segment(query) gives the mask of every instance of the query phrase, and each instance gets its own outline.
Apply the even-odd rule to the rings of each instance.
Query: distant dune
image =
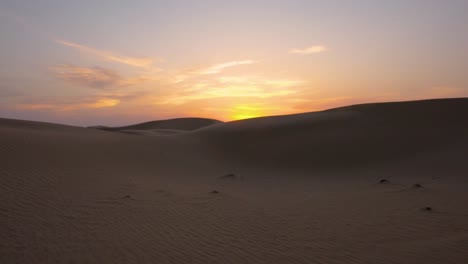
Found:
[[[150,122],[122,127],[101,127],[87,128],[20,120],[0,119],[0,263],[335,263],[465,263],[468,258],[468,209],[462,202],[468,200],[468,118],[468,98],[356,105],[303,114],[257,118],[223,123],[212,119],[186,118]]]
[[[109,131],[125,131],[148,130],[173,130],[174,132],[179,131],[190,131],[213,125],[214,124],[222,123],[221,121],[212,119],[202,118],[178,118],[174,119],[162,120],[146,122],[138,124],[126,126],[118,127],[94,126],[89,128],[92,128]]]

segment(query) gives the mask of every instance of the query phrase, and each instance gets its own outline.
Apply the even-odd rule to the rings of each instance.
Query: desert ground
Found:
[[[223,123],[215,120],[196,118],[185,118],[151,122],[123,127],[81,127],[0,118],[0,263],[348,263],[458,263],[468,263],[468,98],[460,98],[356,105],[303,114],[257,118]]]

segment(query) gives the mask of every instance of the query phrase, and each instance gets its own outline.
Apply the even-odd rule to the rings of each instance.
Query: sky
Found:
[[[464,0],[261,0],[79,0],[0,0],[0,117],[44,121],[84,126],[93,125],[124,125],[147,121],[180,117],[206,117],[226,121],[263,116],[308,112],[359,103],[468,96],[468,1]]]

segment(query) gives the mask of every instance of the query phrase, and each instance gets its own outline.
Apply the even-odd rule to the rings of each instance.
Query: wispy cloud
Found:
[[[103,97],[101,98],[76,98],[72,99],[60,98],[55,98],[47,100],[40,100],[46,102],[34,102],[19,104],[17,106],[18,109],[23,110],[39,110],[62,111],[70,111],[82,109],[92,109],[113,107],[119,104],[120,100],[116,98],[109,98]]]
[[[75,84],[89,87],[97,89],[109,89],[116,88],[138,84],[146,81],[146,78],[142,77],[130,78],[125,78],[115,71],[99,67],[82,67],[71,65],[61,65],[50,68],[53,72],[59,79]]]
[[[72,83],[89,87],[102,89],[117,86],[122,79],[122,77],[116,72],[111,70],[98,67],[81,67],[70,65],[62,65],[51,68],[51,69],[55,74],[58,78],[66,81]]]
[[[298,86],[304,82],[300,81],[287,79],[272,79],[253,76],[222,76],[216,79],[220,83],[222,84],[246,86],[252,85],[255,86],[260,84],[260,85],[273,88],[278,87],[284,87],[282,88]]]
[[[213,89],[200,92],[195,94],[187,95],[181,95],[173,97],[166,98],[156,103],[157,104],[165,104],[180,105],[186,103],[190,101],[206,99],[236,97],[238,98],[245,97],[268,98],[289,95],[297,92],[290,90],[266,91],[261,88],[256,88],[249,87],[251,88],[226,89]]]
[[[179,88],[179,92],[165,97],[155,102],[157,104],[165,104],[180,105],[192,101],[207,99],[220,98],[267,98],[284,96],[293,94],[298,92],[294,88],[302,84],[302,81],[275,79],[269,79],[256,76],[222,76],[222,77],[206,80],[202,82],[193,83],[184,89]]]
[[[233,61],[216,64],[209,66],[193,68],[182,70],[176,73],[172,78],[174,83],[178,83],[194,77],[206,75],[213,75],[218,74],[222,72],[226,69],[238,66],[245,65],[249,65],[253,64],[258,63],[258,61],[252,60],[240,60],[238,61]]]
[[[207,75],[212,74],[216,74],[222,72],[224,69],[237,66],[243,65],[247,65],[257,63],[257,61],[251,60],[244,60],[240,61],[233,61],[224,63],[216,64],[211,66],[194,72],[196,74]]]
[[[289,53],[306,55],[320,53],[328,50],[327,49],[325,46],[319,45],[315,45],[302,49],[291,49],[289,52]]]
[[[73,48],[81,52],[91,54],[100,58],[104,60],[115,62],[130,66],[142,68],[152,68],[154,61],[153,59],[145,57],[134,57],[119,55],[112,52],[104,50],[100,50],[83,45],[63,40],[55,40],[56,43],[69,47]]]

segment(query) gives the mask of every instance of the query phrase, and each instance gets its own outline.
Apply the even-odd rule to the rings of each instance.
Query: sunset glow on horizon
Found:
[[[92,1],[45,1],[7,0],[0,3],[0,31],[2,35],[0,79],[0,117],[37,120],[79,125],[122,125],[160,119],[194,116],[218,119],[224,121],[274,115],[308,112],[357,103],[468,96],[468,60],[467,1],[456,0],[446,1],[424,0],[404,1],[327,1],[323,0],[261,1]]]

